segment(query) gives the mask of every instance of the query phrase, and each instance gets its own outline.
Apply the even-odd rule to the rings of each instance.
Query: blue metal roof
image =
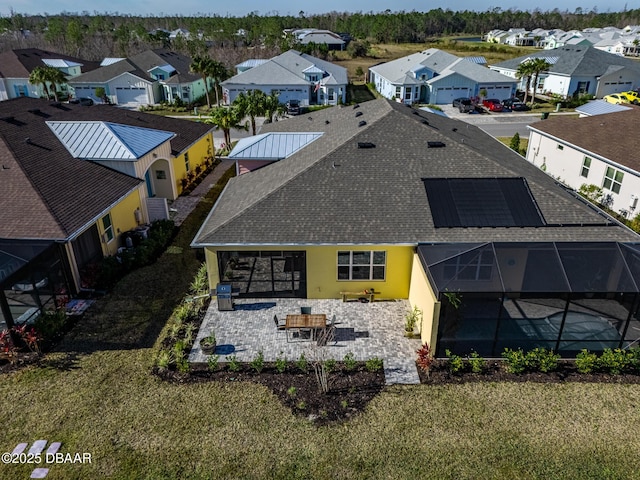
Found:
[[[614,104],[607,102],[603,100],[594,100],[576,108],[575,111],[581,115],[588,116],[592,116],[611,113],[619,112],[631,109],[632,107]]]
[[[135,161],[176,135],[171,132],[131,126],[114,123],[97,121],[61,121],[53,122],[45,122],[65,147],[75,158],[92,159],[130,160]]]
[[[229,158],[238,159],[263,159],[278,160],[286,158],[322,136],[321,132],[316,133],[312,132],[308,133],[274,133],[262,134],[242,139],[237,144],[229,155]]]

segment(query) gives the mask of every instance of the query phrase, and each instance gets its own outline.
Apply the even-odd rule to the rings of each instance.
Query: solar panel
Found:
[[[545,222],[524,178],[431,178],[423,179],[432,215],[434,226],[438,228],[463,227],[535,227],[544,226]]]

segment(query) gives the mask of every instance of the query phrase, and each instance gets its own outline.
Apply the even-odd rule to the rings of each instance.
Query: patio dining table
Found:
[[[326,328],[327,319],[326,314],[291,314],[286,316],[285,328],[287,332],[287,341],[289,341],[289,332],[296,330],[299,332],[302,330],[311,330],[310,340],[314,340],[316,335],[317,330]]]

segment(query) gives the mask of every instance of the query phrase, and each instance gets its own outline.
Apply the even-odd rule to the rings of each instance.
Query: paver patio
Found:
[[[363,361],[376,357],[384,360],[386,384],[412,384],[419,383],[415,362],[417,349],[422,345],[419,339],[410,339],[404,336],[405,315],[410,308],[408,301],[385,301],[369,303],[346,302],[336,299],[264,298],[259,299],[234,299],[235,309],[231,311],[219,311],[215,299],[211,303],[189,356],[189,362],[207,362],[207,356],[200,351],[199,340],[215,331],[217,346],[215,353],[221,362],[227,361],[227,356],[234,354],[239,362],[250,362],[262,350],[266,362],[274,362],[279,355],[293,362],[303,353],[310,360],[322,350],[322,354],[339,361],[351,351],[357,361]],[[281,321],[289,314],[299,313],[302,306],[312,307],[312,313],[325,313],[329,319],[336,315],[336,340],[323,347],[317,347],[316,342],[297,340],[288,343],[286,331],[277,329],[273,319],[276,314]]]

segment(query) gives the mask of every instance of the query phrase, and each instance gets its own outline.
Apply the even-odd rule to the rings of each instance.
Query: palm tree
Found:
[[[67,79],[64,73],[60,70],[54,67],[49,67],[45,67],[45,73],[44,77],[45,83],[50,81],[55,101],[58,102],[57,90],[57,86],[66,83]]]
[[[220,100],[219,93],[220,83],[229,78],[230,76],[229,72],[226,67],[222,63],[215,60],[212,60],[208,74],[213,79],[216,96],[216,105],[219,106],[220,104]]]
[[[234,100],[233,105],[237,107],[239,112],[242,117],[248,116],[250,119],[252,130],[252,134],[256,136],[256,117],[265,115],[266,111],[266,99],[267,97],[262,90],[255,89],[245,92],[241,92]]]
[[[200,74],[204,83],[207,102],[208,109],[211,105],[209,92],[208,85],[208,80],[207,78],[212,68],[213,60],[207,57],[195,57],[190,65],[190,70],[194,73]]]
[[[235,106],[231,107],[217,107],[212,110],[208,118],[204,119],[204,123],[213,125],[218,129],[223,131],[226,146],[230,148],[231,142],[230,129],[241,129],[248,130],[248,124],[241,125],[241,121],[243,117]]]
[[[279,102],[279,94],[273,91],[270,95],[266,96],[264,101],[265,115],[265,122],[272,123],[274,115],[283,115],[286,111],[286,106]]]
[[[551,64],[547,62],[544,58],[537,58],[532,60],[531,61],[531,68],[533,75],[533,100],[535,100],[535,97],[538,86],[538,78],[541,73],[548,70],[550,68]]]
[[[520,79],[525,78],[526,80],[525,94],[523,102],[527,103],[529,88],[530,90],[531,78],[534,72],[533,69],[532,59],[528,59],[522,63],[521,62],[516,71],[516,78]]]
[[[44,95],[48,100],[49,96],[49,93],[46,81],[47,81],[46,76],[47,78],[46,69],[48,67],[42,66],[36,66],[32,71],[29,76],[29,82],[37,87],[37,86],[42,85]]]

